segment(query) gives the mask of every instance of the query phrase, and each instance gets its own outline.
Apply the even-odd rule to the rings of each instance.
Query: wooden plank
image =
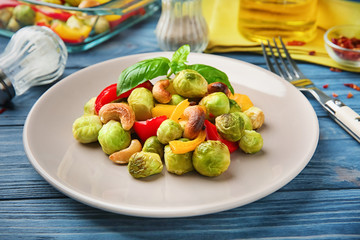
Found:
[[[135,239],[139,238],[154,239],[246,239],[288,239],[293,237],[311,239],[324,239],[328,238],[353,239],[360,238],[360,189],[354,190],[337,190],[278,192],[254,203],[228,211],[202,216],[188,218],[160,219],[129,217],[106,212],[89,207],[70,199],[51,199],[2,201],[0,207],[0,239],[6,239],[17,236],[27,239],[42,238],[40,237],[70,239],[74,237],[82,239],[97,239],[101,238],[112,239]]]

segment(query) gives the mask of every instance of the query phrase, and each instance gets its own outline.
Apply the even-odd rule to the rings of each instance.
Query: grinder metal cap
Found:
[[[15,90],[10,80],[0,68],[0,105],[3,105],[11,100],[15,95]]]

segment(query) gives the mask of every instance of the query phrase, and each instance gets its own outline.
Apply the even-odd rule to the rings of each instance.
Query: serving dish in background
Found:
[[[97,6],[81,8],[75,6],[55,4],[49,2],[58,2],[55,0],[46,2],[38,0],[1,0],[0,5],[0,35],[10,37],[20,28],[29,25],[37,25],[49,27],[63,39],[69,52],[78,52],[87,50],[100,44],[116,35],[122,31],[154,14],[160,8],[159,0],[95,0],[103,3]],[[59,4],[65,0],[58,0]],[[18,9],[20,4],[22,9]]]

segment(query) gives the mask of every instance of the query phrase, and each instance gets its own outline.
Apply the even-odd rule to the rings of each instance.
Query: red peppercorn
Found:
[[[309,51],[309,53],[308,54],[312,56],[316,54],[316,51]]]
[[[354,89],[358,91],[360,91],[360,87],[354,84],[350,83],[346,83],[343,85]]]
[[[334,72],[342,72],[342,70],[337,68],[331,67],[330,70]]]
[[[307,42],[294,40],[292,41],[287,42],[287,45],[290,46],[302,46],[306,44],[306,43]]]

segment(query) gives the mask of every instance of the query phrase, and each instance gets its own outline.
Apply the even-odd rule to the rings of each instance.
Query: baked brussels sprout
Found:
[[[100,34],[109,30],[110,29],[110,25],[108,20],[105,17],[101,16],[92,16],[85,19],[85,24],[90,25],[88,26],[93,26],[93,27],[95,34]]]
[[[243,134],[245,125],[243,118],[241,118],[239,114],[235,113],[230,113],[228,114],[224,114],[217,117],[216,116],[215,122],[216,128],[219,134],[225,139],[232,142],[236,142],[240,140]]]
[[[229,108],[229,113],[237,112],[241,112],[241,108],[237,103],[235,100],[231,99],[229,99],[230,109]]]
[[[242,150],[246,153],[248,153],[252,154],[258,152],[262,149],[263,145],[263,139],[260,133],[257,132],[253,130],[245,130],[243,136],[239,142],[239,146],[241,150]]]
[[[244,122],[244,130],[253,130],[251,119],[244,113],[242,112],[236,112],[235,114],[239,115],[243,120]]]
[[[179,123],[175,121],[170,119],[166,119],[166,120],[162,122],[157,131],[157,137],[159,141],[163,144],[168,144],[170,141],[181,138],[183,133],[183,129]]]
[[[85,25],[85,21],[79,17],[75,15],[73,15],[67,19],[66,24],[69,27],[75,29],[79,29]]]
[[[245,111],[244,112],[251,120],[253,129],[258,129],[263,125],[265,117],[263,112],[260,108],[256,107],[252,106],[254,107],[251,107]]]
[[[173,153],[169,145],[165,146],[164,160],[166,168],[168,172],[173,173],[177,175],[181,175],[194,170],[192,162],[192,152],[188,152],[184,154],[177,154]],[[188,141],[188,139],[180,139],[183,141]]]
[[[72,126],[72,131],[74,138],[78,141],[82,143],[87,143],[96,142],[98,139],[98,134],[102,127],[102,123],[97,115],[84,115],[84,116],[77,118],[74,122]]]
[[[82,0],[65,0],[66,3],[72,6],[75,6],[76,7],[80,4]]]
[[[159,154],[160,158],[163,159],[164,155],[164,145],[160,142],[156,136],[151,136],[153,137],[148,138],[145,142],[143,146],[142,151],[146,152],[150,152]]]
[[[230,153],[226,145],[218,141],[209,140],[200,144],[194,151],[192,159],[194,168],[198,172],[202,175],[211,177],[218,176],[227,170],[230,164]]]
[[[30,6],[26,5],[17,5],[13,10],[13,15],[17,21],[21,26],[33,25],[35,20],[35,12]]]
[[[103,151],[107,154],[111,154],[117,151],[119,151],[126,148],[130,145],[131,140],[131,136],[129,132],[124,130],[121,125],[120,122],[114,120],[110,120],[110,121],[103,125],[103,126],[99,132],[98,139]]]
[[[228,113],[230,109],[229,98],[222,92],[214,92],[204,97],[199,103],[199,105],[203,106],[207,109],[206,110],[207,119],[211,120],[211,121],[215,119],[215,117]]]
[[[131,175],[135,178],[143,178],[152,175],[157,174],[162,172],[163,166],[162,162],[159,155],[157,153],[145,152],[141,151],[143,152],[138,152],[132,155],[129,160],[128,166],[128,170]]]
[[[186,69],[181,71],[177,74],[173,80],[173,86],[176,92],[180,95],[187,98],[196,98],[205,96],[207,92],[207,88],[208,84],[204,77],[201,75],[196,71],[188,69]]]
[[[0,10],[0,28],[6,28],[6,27],[8,24],[12,16],[12,12],[11,8],[3,8],[1,9]]]
[[[173,94],[175,95],[172,95],[172,97],[169,103],[171,105],[176,105],[183,101],[184,100],[186,99],[181,96],[177,94]]]
[[[94,27],[94,30],[96,34],[100,34],[105,32],[109,30],[110,30],[110,24],[108,20],[104,17],[97,17],[97,20]]]
[[[21,27],[17,20],[13,17],[9,20],[7,27],[8,30],[15,32],[21,28]]]
[[[95,111],[95,105],[96,97],[94,97],[90,99],[84,106],[84,115],[92,115],[96,114]]]
[[[128,103],[133,110],[135,114],[135,118],[140,121],[149,119],[153,116],[152,115],[151,111],[154,106],[154,101],[153,96],[150,90],[146,89],[148,88],[140,87],[142,88],[137,88],[133,90],[128,98]]]

